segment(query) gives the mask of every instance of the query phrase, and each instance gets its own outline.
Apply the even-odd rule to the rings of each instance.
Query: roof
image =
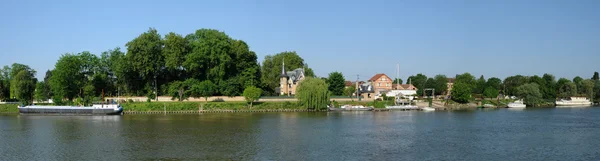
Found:
[[[345,81],[345,86],[352,86],[355,84],[350,81]]]
[[[375,81],[381,77],[384,76],[388,77],[387,76],[387,75],[383,73],[379,73],[375,75],[370,79],[368,80],[371,81]]]
[[[454,83],[454,82],[456,78],[447,78],[449,84],[450,83]]]
[[[304,75],[304,69],[300,68],[299,68],[295,69],[296,70],[286,72],[286,74],[281,76],[285,76],[287,77],[294,82],[296,82],[301,79],[303,79]]]

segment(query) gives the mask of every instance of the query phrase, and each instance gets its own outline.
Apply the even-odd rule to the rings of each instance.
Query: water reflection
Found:
[[[4,115],[0,116],[0,160],[155,160],[159,159],[166,160],[499,160],[538,160],[542,158],[550,158],[560,160],[597,160],[595,146],[600,144],[597,138],[600,133],[600,108],[562,109],[527,109],[523,111],[514,111],[503,109],[487,111],[479,110],[460,112],[417,112],[413,111],[367,112],[363,111],[349,112],[229,113],[221,113],[190,115],[136,115],[114,116],[32,116]]]

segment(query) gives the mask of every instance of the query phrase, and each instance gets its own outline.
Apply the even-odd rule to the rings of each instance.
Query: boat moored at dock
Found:
[[[118,115],[122,114],[123,110],[122,106],[119,104],[96,104],[87,107],[73,106],[38,106],[34,105],[30,106],[18,106],[19,113],[24,114],[29,114],[52,115]]]

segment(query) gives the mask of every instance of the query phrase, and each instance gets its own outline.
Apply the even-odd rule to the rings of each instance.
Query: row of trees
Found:
[[[236,96],[242,95],[245,88],[251,86],[261,89],[262,95],[275,95],[275,88],[279,86],[279,75],[285,58],[285,69],[305,68],[305,76],[314,76],[314,72],[296,52],[288,51],[266,56],[261,66],[258,62],[257,56],[244,41],[231,38],[223,32],[211,29],[200,29],[193,33],[183,36],[172,32],[162,36],[156,30],[151,28],[126,44],[126,53],[117,48],[102,52],[99,56],[86,51],[78,53],[71,53],[63,54],[55,64],[55,69],[47,71],[44,80],[39,82],[33,77],[36,72],[24,64],[15,64],[3,67],[0,79],[0,99],[5,100],[14,98],[32,100],[26,97],[18,97],[20,91],[39,100],[53,99],[55,103],[61,104],[63,101],[88,103],[99,97],[103,92],[107,96],[127,95],[132,96],[144,95],[154,99],[158,95],[170,95],[174,99],[183,100],[189,97],[202,97],[215,95]],[[32,88],[29,90],[17,90],[17,87]],[[18,75],[21,70],[25,74]],[[17,82],[30,82],[21,84]]]
[[[600,97],[600,81],[598,77],[598,72],[595,72],[591,79],[584,79],[578,76],[571,80],[564,78],[556,80],[555,76],[549,74],[545,74],[541,77],[536,75],[532,76],[525,76],[519,75],[507,77],[502,82],[500,79],[492,77],[486,81],[483,76],[476,80],[475,77],[468,73],[457,75],[451,94],[453,100],[462,103],[467,102],[474,96],[478,95],[491,98],[495,98],[500,93],[510,96],[516,96],[524,100],[525,103],[529,105],[536,105],[547,102],[554,102],[558,98],[564,98],[574,96],[580,96],[598,100]]]

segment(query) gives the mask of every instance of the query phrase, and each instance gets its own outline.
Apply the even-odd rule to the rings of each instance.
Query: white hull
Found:
[[[593,104],[590,102],[579,102],[581,103],[573,102],[556,102],[556,106],[590,106]]]
[[[420,108],[424,111],[435,111],[435,108],[428,107],[427,107]]]
[[[512,103],[507,105],[509,106],[507,107],[512,108],[526,108],[526,105],[524,104],[514,104]]]

